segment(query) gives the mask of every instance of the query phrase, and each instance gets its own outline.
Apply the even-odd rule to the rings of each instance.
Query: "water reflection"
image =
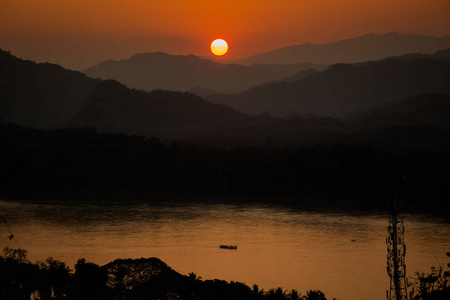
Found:
[[[81,257],[99,264],[104,264],[118,258],[158,257],[183,274],[194,272],[206,279],[216,278],[241,281],[249,285],[256,283],[264,289],[281,286],[286,289],[321,289],[328,296],[343,299],[382,299],[389,281],[386,272],[386,248],[385,244],[387,217],[382,211],[339,211],[291,205],[246,204],[242,205],[217,202],[204,203],[162,202],[153,203],[139,202],[127,203],[112,201],[102,203],[82,202],[16,202],[0,201],[1,212],[7,219],[17,239],[8,241],[6,233],[1,235],[2,246],[28,248],[31,260],[44,259],[48,256],[67,262],[70,267]],[[407,215],[405,219],[406,233],[408,274],[412,275],[417,270],[425,271],[438,260],[444,258],[450,236],[446,220],[416,215]],[[220,244],[238,245],[238,251],[219,250]]]

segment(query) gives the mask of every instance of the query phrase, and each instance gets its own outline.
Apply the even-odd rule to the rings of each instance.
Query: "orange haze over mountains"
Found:
[[[187,1],[175,0],[38,0],[2,0],[0,12],[0,48],[11,51],[17,56],[32,60],[58,63],[65,67],[81,70],[108,59],[123,59],[137,53],[161,51],[171,54],[192,54],[200,56],[210,55],[209,44],[216,38],[223,38],[230,44],[230,50],[223,59],[237,59],[291,45],[309,43],[321,44],[370,33],[384,34],[392,31],[439,36],[450,35],[450,0],[380,0],[374,1],[352,0],[279,0],[230,0],[226,1],[196,0]]]

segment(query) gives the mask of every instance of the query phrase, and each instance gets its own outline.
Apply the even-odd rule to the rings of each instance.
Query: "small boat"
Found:
[[[220,245],[219,247],[222,249],[226,249],[237,250],[237,246],[235,245]]]

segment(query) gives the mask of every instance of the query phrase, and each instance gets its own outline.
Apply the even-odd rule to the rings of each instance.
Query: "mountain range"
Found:
[[[78,113],[69,123],[69,127],[93,127],[100,131],[115,132],[148,136],[155,136],[167,138],[185,138],[206,135],[220,134],[225,131],[243,127],[251,122],[251,117],[240,113],[227,106],[210,103],[191,93],[160,90],[146,92],[128,88],[119,82],[111,80],[106,80],[95,87]]]
[[[433,55],[411,54],[399,57],[392,57],[377,61],[373,61],[354,64],[335,64],[320,72],[314,72],[292,79],[264,84],[235,95],[214,95],[207,97],[210,101],[229,105],[244,113],[253,114],[269,113],[278,116],[284,116],[294,111],[300,115],[311,114],[336,117],[343,117],[353,112],[366,109],[396,100],[426,93],[450,93],[450,49],[437,52]]]
[[[255,55],[243,59],[231,61],[234,63],[243,65],[262,64],[295,64],[307,62],[314,64],[322,64],[351,63],[382,59],[391,56],[398,56],[409,53],[419,53],[430,54],[445,49],[450,48],[450,36],[440,37],[427,36],[416,34],[400,34],[395,32],[391,32],[384,35],[368,34],[349,39],[323,44],[310,44],[294,45]]]
[[[118,61],[109,60],[83,71],[86,75],[96,78],[117,80],[131,88],[142,89],[148,91],[159,89],[182,91],[204,89],[211,90],[211,93],[233,93],[242,91],[262,83],[291,76],[299,71],[311,68],[323,69],[325,66],[306,63],[287,65],[268,65],[256,64],[252,66],[245,66],[233,64],[224,64],[205,59],[192,55],[185,56],[181,55],[171,55],[160,52],[138,54],[133,56],[129,59]]]
[[[227,105],[211,103],[191,93],[161,90],[149,92],[128,88],[124,84],[111,80],[92,79],[83,74],[50,64],[38,64],[17,58],[5,51],[0,51],[0,115],[2,123],[14,123],[19,125],[40,128],[93,128],[105,132],[117,132],[133,135],[156,136],[166,139],[191,139],[196,142],[217,145],[307,145],[313,143],[358,143],[362,142],[388,148],[397,144],[399,149],[418,147],[434,150],[449,146],[450,68],[448,49],[431,55],[413,54],[376,61],[356,64],[337,64],[322,71],[304,70],[285,79],[258,86],[235,96],[226,96],[226,103],[242,106],[253,112],[273,105],[264,112],[277,113],[285,118],[274,117],[266,113],[254,116],[239,112]]]
[[[109,80],[97,85],[77,115],[70,121],[68,126],[74,128],[91,127],[103,132],[116,132],[134,135],[155,136],[167,139],[190,139],[196,143],[230,146],[235,145],[275,146],[288,145],[308,145],[320,143],[368,144],[384,149],[398,150],[417,149],[435,150],[450,147],[450,94],[425,94],[394,101],[352,114],[341,120],[334,118],[325,117],[290,115],[285,119],[276,118],[268,115],[252,116],[240,113],[227,106],[209,103],[195,95],[188,93],[157,90],[149,93],[130,89],[115,81]]]
[[[450,128],[450,98],[450,94],[425,94],[390,102],[382,105],[376,106],[370,109],[352,114],[347,117],[345,121],[351,124],[353,128],[358,128],[358,130],[378,129],[382,128],[406,126],[419,124],[445,128]]]
[[[11,122],[19,125],[28,126],[39,128],[49,128],[61,125],[77,113],[93,88],[100,80],[90,78],[82,73],[65,69],[58,65],[47,63],[35,63],[31,61],[23,60],[16,57],[7,52],[0,49],[0,116],[2,116],[4,122]]]

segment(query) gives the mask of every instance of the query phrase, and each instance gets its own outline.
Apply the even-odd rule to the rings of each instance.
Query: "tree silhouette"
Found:
[[[0,298],[7,300],[25,299],[29,300],[32,294],[37,293],[39,282],[39,267],[33,264],[27,260],[27,251],[23,249],[13,249],[6,246],[3,251],[3,256],[0,256]]]
[[[324,293],[319,290],[310,290],[306,292],[306,296],[304,296],[304,299],[307,300],[326,300]]]
[[[50,257],[45,260],[46,261],[36,263],[39,267],[40,271],[39,281],[40,281],[38,292],[41,299],[48,299],[52,298],[61,299],[69,295],[69,285],[71,281],[71,271],[69,267],[67,267],[65,263],[54,259]]]
[[[428,275],[422,272],[417,272],[416,275],[415,281],[412,287],[411,295],[411,299],[416,300],[445,300],[450,299],[450,273],[448,269],[446,271],[443,266],[439,265],[438,267],[431,267],[431,271]],[[450,257],[450,252],[446,255]],[[446,266],[450,268],[450,263]]]
[[[291,300],[299,300],[303,297],[301,295],[297,290],[293,289],[292,288],[291,292],[288,293],[288,299]]]
[[[265,293],[263,289],[260,290],[257,284],[254,284],[251,290],[249,299],[251,300],[255,300],[264,299],[264,297]]]
[[[106,269],[99,266],[93,263],[88,263],[84,258],[78,260],[75,266],[75,272],[72,283],[71,288],[71,295],[76,299],[108,299],[107,284],[106,286],[107,278],[107,274]]]
[[[270,289],[267,293],[265,299],[270,300],[282,300],[286,299],[286,291],[285,291],[280,287],[279,287],[275,289]]]

